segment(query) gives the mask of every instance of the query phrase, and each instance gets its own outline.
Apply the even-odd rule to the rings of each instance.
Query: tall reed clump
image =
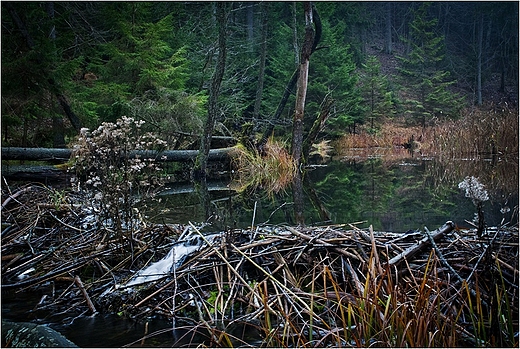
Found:
[[[114,123],[105,122],[95,130],[91,132],[86,128],[82,129],[79,139],[74,146],[72,170],[76,172],[72,180],[73,188],[84,193],[92,210],[96,217],[96,223],[115,232],[120,237],[126,232],[132,232],[139,227],[139,210],[136,205],[137,201],[154,196],[157,190],[163,183],[165,179],[162,169],[154,158],[142,158],[131,153],[137,150],[157,150],[164,149],[166,143],[150,133],[140,131],[144,121],[139,121],[123,116]]]
[[[467,156],[497,155],[503,157],[512,155],[517,157],[519,148],[518,109],[512,109],[504,105],[503,107],[466,110],[461,119],[443,123],[435,128],[434,143],[434,147],[439,154],[445,156],[452,158]]]
[[[262,154],[255,149],[251,149],[241,145],[236,146],[232,154],[232,162],[234,170],[234,184],[235,188],[239,193],[249,189],[262,188],[270,195],[277,193],[285,189],[292,181],[297,169],[291,155],[287,151],[284,144],[270,139],[267,143]]]
[[[508,297],[507,286],[500,270],[500,264],[492,271],[494,278],[491,287],[487,276],[464,279],[455,276],[445,277],[448,270],[442,256],[437,254],[436,248],[432,248],[426,258],[411,266],[406,262],[399,269],[382,261],[374,239],[372,238],[372,251],[367,263],[358,270],[354,270],[347,259],[337,262],[344,257],[325,255],[312,270],[289,270],[287,263],[278,265],[284,270],[285,280],[268,292],[265,280],[259,290],[258,299],[262,300],[264,311],[261,323],[261,330],[264,334],[265,347],[413,347],[518,346],[517,328],[514,324],[514,300]],[[481,292],[481,287],[491,288],[489,292]]]

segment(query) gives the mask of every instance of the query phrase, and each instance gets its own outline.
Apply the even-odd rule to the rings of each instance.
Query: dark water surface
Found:
[[[306,198],[305,215],[306,224],[328,225],[354,223],[362,229],[372,225],[375,230],[399,232],[426,228],[433,230],[450,220],[467,229],[476,212],[475,205],[457,185],[467,176],[476,176],[486,187],[490,200],[484,203],[485,218],[488,226],[496,226],[502,222],[518,224],[518,157],[512,160],[493,158],[461,158],[453,160],[444,160],[402,152],[386,154],[353,152],[326,164],[312,167],[306,173],[309,183],[305,189]],[[143,346],[148,347],[158,346],[169,347],[186,334],[186,330],[172,331],[172,322],[155,319],[149,319],[148,326],[121,318],[116,315],[99,315],[74,319],[65,311],[61,317],[47,318],[44,312],[32,312],[40,298],[46,291],[42,289],[41,294],[24,295],[4,294],[2,300],[2,316],[8,320],[44,323],[61,332],[80,347],[118,347],[126,345],[141,347],[140,339],[146,333],[157,332],[161,334],[144,342]],[[276,224],[293,223],[292,193],[289,187],[286,192],[271,196],[259,189],[239,195],[229,189],[229,182],[209,182],[212,231],[233,227],[244,228],[264,223]],[[182,185],[173,185],[160,196],[160,203],[152,206],[147,213],[149,219],[156,222],[173,223],[201,222],[205,220],[204,213],[199,197],[190,184]],[[188,337],[176,345],[200,343],[202,339]],[[317,209],[320,205],[326,209],[330,220],[324,220]]]
[[[357,227],[364,228],[372,225],[375,230],[398,232],[427,228],[431,230],[443,225],[448,219],[463,227],[470,227],[464,220],[472,220],[476,211],[475,205],[457,185],[467,176],[476,176],[487,189],[490,199],[484,203],[486,222],[491,227],[510,221],[518,204],[518,160],[508,161],[496,158],[462,158],[446,161],[401,151],[385,154],[371,153],[367,154],[360,151],[336,158],[331,163],[311,167],[305,174],[309,180],[305,190],[306,202],[304,216],[307,225],[319,225],[356,223]],[[226,189],[228,185],[222,182],[210,183],[211,211],[214,215],[210,220],[217,228],[235,227],[246,228],[254,224],[293,224],[293,212],[291,188],[287,188],[286,192],[270,197],[260,189],[238,195]],[[170,192],[184,188],[182,195],[161,195],[161,204],[151,209],[156,220],[171,223],[186,223],[190,221],[204,221],[204,212],[197,193],[187,191],[188,187],[173,186]],[[320,215],[319,204],[311,197],[316,197],[329,215],[329,222]]]

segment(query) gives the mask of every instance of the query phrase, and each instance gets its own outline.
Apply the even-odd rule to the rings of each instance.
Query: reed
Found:
[[[518,109],[513,109],[505,107],[501,108],[494,108],[488,107],[479,109],[469,109],[464,111],[461,119],[443,123],[434,129],[433,147],[439,155],[452,158],[458,158],[464,155],[478,157],[484,155],[494,155],[503,157],[510,156],[518,156],[518,149],[519,139],[518,130]]]
[[[234,169],[234,180],[231,186],[239,192],[261,188],[265,189],[269,196],[284,190],[291,184],[297,169],[291,155],[286,150],[285,144],[270,139],[266,145],[263,153],[261,154],[255,149],[249,149],[242,145],[236,146],[234,151],[231,155]]]
[[[350,149],[363,148],[385,148],[400,147],[410,142],[413,135],[413,149],[427,155],[450,159],[466,157],[496,156],[502,158],[517,158],[519,141],[519,122],[518,109],[505,106],[491,106],[476,108],[469,108],[463,111],[461,119],[453,120],[445,120],[424,128],[417,126],[401,126],[398,121],[382,124],[380,128],[373,133],[363,129],[357,134],[346,134],[336,141],[334,146],[337,154],[342,155]]]
[[[359,148],[370,148],[377,147],[381,148],[402,147],[405,143],[409,142],[412,137],[416,140],[420,139],[423,144],[429,144],[430,128],[423,129],[422,127],[401,126],[396,123],[386,123],[381,125],[380,129],[375,132],[369,132],[362,129],[360,133],[352,134],[347,134],[339,138],[334,144],[337,153],[342,154],[346,149]]]
[[[485,301],[477,282],[474,289],[465,281],[461,284],[440,275],[443,271],[440,259],[433,248],[418,273],[408,266],[406,271],[393,270],[379,259],[379,254],[374,245],[372,253],[366,266],[363,285],[353,289],[347,289],[340,272],[326,262],[316,266],[312,272],[308,272],[304,278],[312,274],[312,280],[306,285],[292,285],[311,290],[301,295],[300,299],[308,300],[312,310],[306,315],[296,310],[295,303],[279,307],[272,307],[266,299],[267,288],[262,292],[266,314],[263,323],[267,346],[286,347],[320,347],[333,345],[361,347],[372,346],[399,347],[453,347],[469,345],[486,346],[514,346],[519,343],[515,338],[513,316],[502,274],[497,273],[496,296],[494,309]],[[272,322],[276,319],[284,319],[283,331]],[[493,334],[493,320],[498,328]],[[296,316],[287,316],[287,309]],[[468,320],[473,333],[468,332]]]

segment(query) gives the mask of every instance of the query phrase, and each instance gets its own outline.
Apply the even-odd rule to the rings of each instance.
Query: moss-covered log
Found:
[[[66,338],[60,333],[49,327],[28,322],[13,322],[2,319],[1,323],[2,331],[2,347],[15,347],[24,348],[47,347],[76,348],[79,347]]]

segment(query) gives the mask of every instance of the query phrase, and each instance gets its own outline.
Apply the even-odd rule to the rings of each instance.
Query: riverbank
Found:
[[[129,234],[117,235],[110,227],[97,224],[94,215],[81,205],[81,198],[36,185],[2,193],[2,290],[43,293],[32,314],[52,318],[63,316],[98,316],[107,312],[142,323],[157,317],[169,320],[172,328],[185,330],[185,336],[196,334],[204,346],[265,346],[269,347],[350,345],[361,346],[377,343],[390,346],[518,346],[518,297],[516,282],[518,274],[518,227],[488,227],[484,235],[478,236],[474,227],[460,229],[451,223],[432,231],[382,232],[357,228],[355,224],[302,227],[264,225],[243,229],[218,229],[206,224],[154,224],[142,222]],[[236,327],[247,328],[249,336],[236,334]]]

